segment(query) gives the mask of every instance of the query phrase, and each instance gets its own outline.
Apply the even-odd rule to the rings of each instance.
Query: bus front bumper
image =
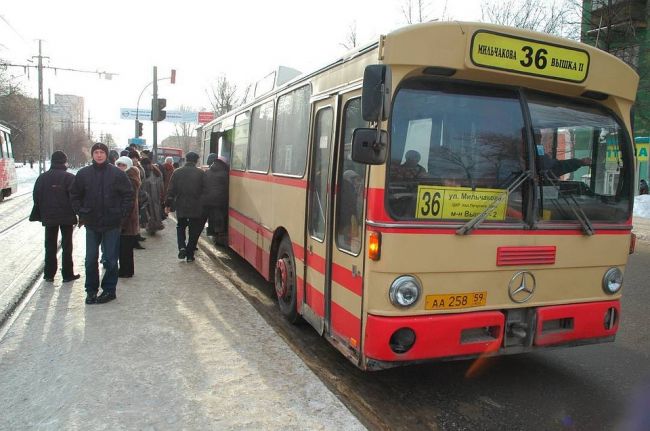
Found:
[[[437,359],[451,359],[524,352],[543,347],[586,344],[614,340],[620,318],[620,302],[616,300],[498,311],[475,312],[421,316],[393,317],[368,315],[365,333],[364,352],[366,363],[407,362]],[[512,317],[524,310],[528,317],[523,321]]]

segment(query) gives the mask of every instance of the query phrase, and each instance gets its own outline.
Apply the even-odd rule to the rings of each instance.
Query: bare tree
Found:
[[[4,60],[0,59],[0,96],[3,96],[15,94],[24,94],[24,92],[21,85],[14,82],[14,77],[10,75],[7,71],[7,67],[4,63]]]
[[[39,140],[38,135],[38,100],[26,97],[17,92],[0,97],[0,117],[12,130],[12,137],[14,153],[17,160],[25,160],[31,158],[38,158],[39,150],[38,144]]]
[[[227,76],[221,75],[217,78],[215,85],[212,85],[209,93],[207,90],[210,103],[215,116],[219,116],[233,109],[238,106],[237,93],[237,85],[228,80]]]
[[[576,10],[569,0],[555,0],[544,2],[537,0],[486,0],[481,4],[482,20],[491,23],[539,31],[559,36],[576,38],[576,31],[580,29],[576,24]]]
[[[421,23],[428,20],[429,12],[431,5],[430,1],[424,0],[402,0],[401,11],[405,19],[407,24]]]
[[[193,145],[196,141],[194,137],[194,133],[197,126],[193,123],[188,123],[185,122],[181,123],[176,123],[175,126],[176,147],[183,149],[184,153],[197,150]],[[180,105],[180,112],[192,112],[195,110],[190,107],[185,105]]]
[[[357,30],[357,24],[355,19],[350,25],[348,29],[348,33],[346,34],[344,42],[339,43],[347,50],[351,50],[356,47],[358,43]]]
[[[66,123],[61,129],[54,132],[54,148],[65,152],[68,158],[69,165],[73,167],[79,167],[84,165],[90,158],[89,150],[91,146],[91,142],[82,126],[76,126],[71,123]],[[105,134],[105,143],[109,144],[106,141],[112,140],[112,134]]]

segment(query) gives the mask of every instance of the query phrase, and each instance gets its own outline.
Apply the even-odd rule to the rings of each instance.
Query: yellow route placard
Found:
[[[469,220],[480,214],[496,199],[503,194],[507,194],[507,191],[499,189],[475,189],[460,187],[431,186],[421,185],[418,189],[417,207],[415,217],[419,219],[448,219]],[[505,220],[507,204],[507,195],[488,216],[485,220]]]
[[[586,51],[574,48],[552,44],[484,30],[479,30],[472,36],[471,59],[475,65],[490,68],[531,75],[579,83],[584,81],[587,77],[590,58]]]

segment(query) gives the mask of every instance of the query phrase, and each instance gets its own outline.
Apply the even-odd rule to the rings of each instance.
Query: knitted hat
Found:
[[[116,165],[121,164],[123,164],[127,166],[127,168],[131,168],[133,166],[133,162],[132,161],[129,157],[123,156],[122,156],[118,158],[115,163]]]
[[[54,164],[64,164],[67,162],[67,158],[66,154],[62,151],[58,150],[58,151],[53,152],[51,156],[51,163]]]
[[[211,165],[217,158],[217,154],[214,153],[210,153],[208,156],[206,163],[207,165]]]
[[[196,153],[191,151],[187,153],[186,152],[186,157],[185,157],[187,162],[195,163],[198,161],[199,157],[200,156]]]
[[[106,155],[108,157],[109,152],[108,147],[104,144],[100,142],[96,142],[91,148],[91,154],[94,153],[95,150],[99,150],[103,151]]]

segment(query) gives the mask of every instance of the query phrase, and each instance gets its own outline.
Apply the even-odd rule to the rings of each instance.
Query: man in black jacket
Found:
[[[87,295],[86,300],[87,304],[108,302],[116,298],[116,287],[118,279],[118,267],[120,228],[122,220],[130,214],[134,200],[132,187],[126,174],[118,168],[108,162],[108,148],[102,142],[92,145],[91,152],[93,160],[92,165],[85,167],[78,171],[70,191],[72,207],[79,216],[79,224],[86,226],[86,249],[85,266],[86,276],[85,287]],[[100,286],[98,265],[99,247],[103,244],[104,255],[102,256],[106,270],[101,282],[102,293],[98,298],[97,293]]]
[[[196,152],[187,152],[186,157],[186,162],[183,167],[174,171],[171,178],[166,198],[166,213],[175,211],[177,218],[177,241],[179,252],[178,259],[187,259],[187,262],[193,262],[198,239],[203,229],[205,222],[201,200],[203,185],[203,170],[195,166],[199,157]],[[189,236],[186,244],[186,231],[189,227]]]
[[[41,221],[45,229],[45,246],[44,281],[53,282],[57,269],[57,247],[58,231],[61,230],[62,246],[62,271],[63,282],[68,282],[78,279],[80,275],[74,274],[72,253],[73,249],[72,235],[74,227],[77,223],[77,218],[70,203],[69,189],[74,180],[74,174],[66,172],[67,157],[63,151],[54,151],[51,156],[51,166],[48,171],[40,175],[36,181],[33,192],[34,208],[30,221]]]

